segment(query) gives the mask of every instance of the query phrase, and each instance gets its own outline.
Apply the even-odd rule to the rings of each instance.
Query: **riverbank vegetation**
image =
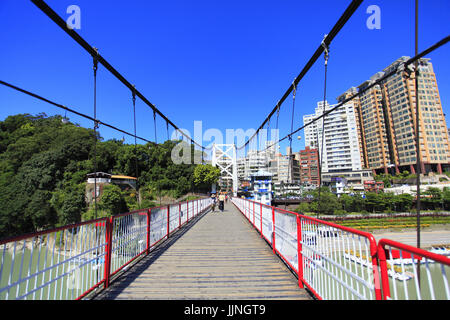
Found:
[[[320,191],[320,204],[319,201],[319,191],[315,190],[307,192],[306,198],[311,198],[310,202],[303,202],[294,210],[297,212],[334,216],[343,216],[351,214],[357,214],[368,215],[372,213],[384,213],[409,212],[414,209],[415,203],[415,196],[406,193],[397,195],[390,193],[385,193],[365,192],[364,195],[357,193],[351,194],[343,194],[339,197],[331,192],[327,187],[322,187]],[[450,187],[442,190],[430,186],[426,191],[422,192],[421,197],[421,210],[432,210],[450,211]]]
[[[382,217],[372,216],[368,216],[363,218],[352,216],[340,217],[334,216],[332,217],[320,218],[343,226],[370,232],[377,230],[389,230],[416,229],[417,225],[417,218],[414,214],[408,215],[404,214],[402,215],[395,215]],[[425,228],[440,225],[446,225],[450,226],[450,215],[434,212],[422,212],[420,219],[420,224],[421,228]]]
[[[86,188],[87,174],[94,172],[94,144],[96,148],[97,172],[137,177],[140,198],[135,189],[120,188],[116,185],[106,185],[97,203],[97,217],[110,215],[141,208],[147,208],[155,205],[161,196],[169,196],[175,199],[192,192],[204,192],[207,184],[214,180],[216,173],[207,174],[214,169],[202,165],[188,164],[175,164],[171,159],[172,148],[180,141],[168,141],[158,144],[145,143],[135,146],[116,139],[104,141],[98,133],[96,145],[93,130],[84,128],[59,116],[47,117],[44,113],[35,116],[28,114],[21,114],[7,117],[4,121],[0,121],[0,239],[11,236],[78,222],[94,217],[93,208],[86,203]],[[190,146],[193,155],[200,152]],[[201,174],[193,175],[197,167],[202,167],[198,170]]]
[[[307,193],[313,201],[301,203],[294,211],[316,217],[319,212],[320,219],[328,221],[344,226],[365,231],[371,232],[375,230],[399,230],[417,227],[417,219],[415,215],[415,197],[409,194],[405,194],[395,195],[391,193],[382,193],[366,192],[364,196],[356,193],[352,195],[344,194],[339,197],[330,192],[328,188],[322,188],[320,198],[320,206],[318,201],[319,197],[317,190]],[[441,189],[431,187],[421,194],[421,215],[420,224],[422,228],[437,225],[450,225],[450,215],[441,211],[450,211],[450,188]]]

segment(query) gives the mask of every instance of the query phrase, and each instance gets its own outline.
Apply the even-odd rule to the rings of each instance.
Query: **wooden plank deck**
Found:
[[[290,299],[311,300],[310,295],[298,286],[296,277],[291,273],[279,258],[272,254],[272,250],[231,202],[227,202],[224,212],[209,212],[198,217],[176,233],[147,256],[138,262],[98,295],[94,299],[120,300],[147,299],[183,300],[188,299],[192,300],[199,299],[205,300],[214,299],[226,300],[273,299]]]

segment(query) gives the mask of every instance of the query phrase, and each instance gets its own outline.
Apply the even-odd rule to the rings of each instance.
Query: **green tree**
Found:
[[[414,200],[412,195],[405,193],[406,194],[401,194],[394,196],[394,200],[395,210],[398,212],[409,212],[411,209],[413,204],[413,200]]]
[[[352,212],[353,210],[353,197],[347,194],[342,194],[339,199],[339,203],[340,202],[343,209],[344,210],[348,212]]]
[[[24,212],[24,217],[32,223],[34,230],[49,228],[54,227],[57,221],[57,216],[56,212],[53,207],[48,205],[52,196],[51,191],[41,190],[36,190],[29,199],[29,201]]]
[[[94,131],[69,122],[63,122],[61,116],[48,117],[44,114],[33,115],[27,114],[12,115],[0,122],[0,238],[36,231],[63,224],[79,222],[83,219],[93,219],[92,207],[88,209],[85,202],[85,190],[86,174],[94,172]],[[176,164],[171,160],[171,151],[178,141],[169,141],[159,144],[148,143],[135,146],[126,144],[118,140],[104,141],[97,131],[96,153],[97,171],[138,177],[139,190],[145,190],[141,194],[141,207],[152,206],[157,195],[162,194],[178,197],[194,190],[194,170],[196,165],[192,163]],[[99,210],[105,214],[114,214],[136,208],[137,204],[134,190],[122,191],[116,190],[106,190],[104,199],[99,199]],[[136,159],[138,164],[136,171]]]
[[[95,213],[95,207],[93,202],[87,213],[86,211],[82,216],[83,220],[90,220],[95,218],[107,217],[119,214],[120,213],[124,213],[130,211],[125,200],[125,197],[121,190],[117,185],[110,184],[103,186],[103,192],[101,196],[97,200],[96,209]]]
[[[314,200],[310,204],[310,208],[315,212],[319,212],[319,214],[329,215],[333,215],[335,212],[335,210],[342,209],[342,207],[339,201],[337,196],[330,191],[328,187],[321,187],[320,194],[320,200],[319,198],[319,194],[318,190],[311,191],[312,196],[313,194]]]
[[[374,192],[366,192],[365,195],[365,208],[368,212],[372,212],[373,213],[383,211],[385,206],[382,196]]]
[[[385,193],[379,193],[381,201],[382,199],[383,207],[385,208],[381,209],[384,211],[391,212],[395,210],[395,206],[394,195],[395,194],[387,192]]]
[[[194,183],[196,187],[203,191],[209,191],[212,185],[217,182],[219,178],[221,173],[219,168],[214,167],[209,164],[205,164],[207,165],[197,165],[194,170]]]
[[[65,189],[58,189],[54,191],[50,203],[57,213],[58,217],[58,225],[65,225],[80,222],[82,217],[83,211],[84,213],[86,209],[85,192],[84,183],[78,185],[74,185]]]
[[[423,202],[429,209],[433,209],[433,210],[441,208],[443,204],[443,198],[442,200],[443,195],[440,189],[435,187],[430,187],[422,194],[421,198],[421,202]]]
[[[384,187],[387,188],[391,187],[393,179],[393,177],[389,174],[378,174],[374,176],[374,180],[377,181],[382,181],[384,183]]]
[[[442,194],[442,199],[444,207],[444,210],[450,210],[450,188],[446,187],[444,187]]]
[[[103,193],[100,199],[99,206],[100,211],[104,211],[107,216],[115,215],[121,213],[127,212],[128,208],[121,190],[120,187],[110,184],[112,185],[105,185],[103,189]]]
[[[294,210],[299,213],[303,213],[303,214],[307,212],[311,212],[309,204],[306,202],[301,202],[297,208]]]

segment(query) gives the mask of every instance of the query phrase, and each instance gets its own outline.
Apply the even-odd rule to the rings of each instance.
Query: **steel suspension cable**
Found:
[[[293,90],[295,85],[297,88],[299,83],[321,55],[324,50],[322,43],[316,50],[310,59],[306,64],[302,70],[291,85],[286,91],[282,97],[257,130],[247,141],[244,145],[245,147],[256,136],[256,132],[260,131],[277,110],[280,108],[284,101],[288,98],[290,94]],[[341,30],[350,18],[355,12],[364,0],[353,0],[342,15],[323,41],[328,47],[332,41]],[[237,149],[243,149],[241,147]]]
[[[267,126],[266,141],[266,146],[267,144],[267,143],[269,140],[270,122],[269,120]],[[262,146],[263,149],[265,146]]]
[[[419,118],[420,118],[419,95],[419,61],[421,60],[416,60],[415,65],[415,87],[416,101],[415,99],[416,107],[416,168],[416,183],[417,187],[416,192],[416,233],[416,245],[419,249],[421,245],[420,224],[421,224],[420,217],[421,203],[420,178],[421,170],[420,147],[419,131],[420,127]],[[419,1],[415,0],[415,55],[418,56],[419,20]],[[420,268],[418,268],[418,283],[420,289],[420,281],[421,277],[420,272]]]
[[[276,122],[276,128],[278,131],[279,127],[279,117],[280,109],[279,105],[277,109]]]
[[[96,48],[94,48],[95,52],[92,56],[93,56],[93,63],[94,85],[94,99],[93,103],[94,109],[94,216],[96,220],[97,218],[97,156],[96,152],[97,148],[97,132],[98,124],[96,120],[97,111],[96,108],[96,90],[97,77],[98,61],[98,52]]]
[[[166,120],[166,124],[167,136],[167,140],[170,140],[169,135],[169,130],[168,123]]]
[[[52,9],[42,0],[30,0],[34,4],[53,21],[64,31],[91,55],[96,54],[95,49],[90,45],[77,33],[74,30],[67,27],[67,23]],[[105,58],[100,55],[97,55],[98,62],[101,64],[110,72],[131,91],[133,91],[133,85],[115,69],[112,65],[108,63]],[[170,124],[175,130],[180,129],[159,110],[140,92],[136,89],[136,96],[138,97],[156,113],[162,118]],[[203,149],[203,146],[199,145],[183,132],[181,134],[194,143]]]
[[[327,115],[331,113],[369,90],[375,86],[381,83],[392,76],[402,71],[408,72],[408,68],[409,66],[425,56],[446,44],[450,41],[450,36],[447,36],[441,40],[415,56],[403,63],[398,64],[393,70],[387,73],[363,89],[361,89],[356,93],[341,101],[334,107],[328,110],[321,115],[313,119],[313,120],[302,126],[280,139],[276,142],[265,149],[267,149],[273,146],[278,143],[282,142],[290,136],[313,124]]]
[[[321,172],[322,174],[323,158],[323,149],[325,138],[325,115],[322,120],[322,130],[321,151],[319,155],[319,166],[318,170],[319,174],[319,178],[320,182],[319,181],[318,200],[317,213],[317,217],[319,217],[321,204],[321,189],[323,181],[322,182],[322,177]],[[323,109],[323,113],[325,113],[326,102],[327,82],[327,71],[329,55],[329,46],[327,45],[323,42],[322,44],[324,48],[324,86]],[[317,133],[318,137],[319,133]]]
[[[420,209],[421,204],[420,195],[420,179],[421,169],[420,148],[419,131],[420,127],[419,118],[420,114],[419,101],[419,59],[415,63],[415,82],[416,104],[416,167],[416,183],[417,187],[416,191],[417,199],[416,203],[417,225],[416,229],[417,237],[416,242],[417,248],[420,248],[421,243],[420,234]],[[418,41],[419,27],[418,23],[419,17],[419,1],[415,0],[415,55],[418,55]]]
[[[292,112],[291,119],[291,130],[290,130],[292,133],[293,129],[294,120],[295,112],[295,104],[296,92],[297,90],[295,86],[294,85],[293,94]],[[292,148],[292,136],[291,134],[289,138],[290,142],[290,148]]]
[[[11,84],[4,81],[0,80],[0,84],[27,95],[50,104],[59,108],[77,115],[84,118],[88,119],[88,120],[96,122],[98,127],[100,125],[108,127],[114,130],[136,138],[149,143],[154,144],[154,142],[141,137],[135,135],[126,131],[109,124],[97,119],[67,107],[61,104],[55,102],[36,94]]]
[[[293,165],[292,152],[292,135],[289,135],[289,144],[288,165],[288,183],[290,179],[293,183],[293,175],[294,173],[292,169],[292,180],[291,177],[291,165]],[[293,101],[292,106],[291,125],[291,132],[293,131],[293,127],[295,111],[295,106],[296,88],[294,84],[293,92],[293,96],[292,101]]]
[[[154,128],[155,140],[156,145],[157,143],[157,135],[156,120],[156,114],[154,110],[153,114],[154,122]]]
[[[323,124],[324,122],[324,118],[329,114],[366,92],[375,86],[378,85],[387,79],[401,71],[410,72],[409,67],[414,63],[418,63],[421,58],[434,51],[446,44],[450,41],[450,36],[447,36],[422,52],[417,54],[405,62],[399,64],[390,72],[381,77],[363,89],[361,89],[356,93],[349,97],[343,100],[334,107],[325,112],[325,103],[323,108],[323,113],[319,116],[314,119],[310,122],[298,128],[276,142],[266,147],[265,151],[266,150],[277,144],[281,142],[308,126],[323,118]],[[322,183],[321,171],[322,169],[320,164],[319,167],[319,173],[321,181],[319,187],[319,198],[320,200],[320,187]],[[324,102],[326,99],[326,82],[325,80],[324,93]],[[324,126],[322,132],[322,143],[325,138],[324,131]],[[318,203],[318,213],[321,201],[319,200]],[[420,242],[420,234],[417,236]],[[417,70],[417,66],[414,72],[418,72]],[[420,220],[420,216],[416,219]]]
[[[137,142],[136,135],[137,131],[136,122],[136,110],[135,106],[136,100],[135,90],[133,90],[132,93],[133,114],[134,122],[134,136],[135,134],[134,141],[134,148],[135,166],[136,184],[136,195],[139,208],[140,208],[139,197],[138,192],[139,194],[139,171],[138,166],[137,147]]]

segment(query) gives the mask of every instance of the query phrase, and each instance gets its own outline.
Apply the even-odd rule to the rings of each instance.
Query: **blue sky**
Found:
[[[47,4],[66,20],[69,16],[66,10],[69,5],[78,5],[81,10],[81,29],[76,31],[124,76],[169,118],[180,127],[193,132],[194,121],[203,121],[203,131],[216,127],[224,133],[226,129],[256,129],[270,112],[320,44],[324,35],[329,32],[351,1],[335,0],[309,1],[290,0],[272,1],[160,1],[48,0]],[[28,0],[0,0],[0,79],[31,91],[84,113],[93,115],[93,90],[92,59],[81,47]],[[372,0],[363,3],[332,43],[328,71],[328,101],[336,104],[336,97],[351,87],[358,85],[403,55],[414,56],[414,0]],[[100,65],[98,73],[97,114],[99,119],[133,133],[133,122],[131,92]],[[426,48],[450,34],[448,19],[450,4],[448,0],[421,0],[419,51]],[[313,113],[317,102],[323,99],[323,58],[320,58],[300,84],[296,100],[294,128],[302,126],[302,115]],[[0,120],[17,113],[31,113],[62,114],[61,110],[7,88],[0,87]],[[437,76],[444,112],[449,120],[450,109],[450,44],[429,55]],[[137,134],[154,141],[153,115],[151,109],[137,99]],[[279,121],[280,137],[289,133],[293,100],[287,99],[282,107]],[[378,5],[381,10],[381,30],[369,30],[365,24],[370,15],[365,12],[369,5]],[[123,134],[101,127],[100,132],[104,138],[122,138]],[[158,118],[158,142],[167,138],[166,125]],[[75,115],[66,114],[72,121],[91,128],[93,124]],[[294,152],[303,147],[303,140],[293,139]],[[125,138],[130,144],[133,138]],[[280,148],[284,152],[286,143]]]

